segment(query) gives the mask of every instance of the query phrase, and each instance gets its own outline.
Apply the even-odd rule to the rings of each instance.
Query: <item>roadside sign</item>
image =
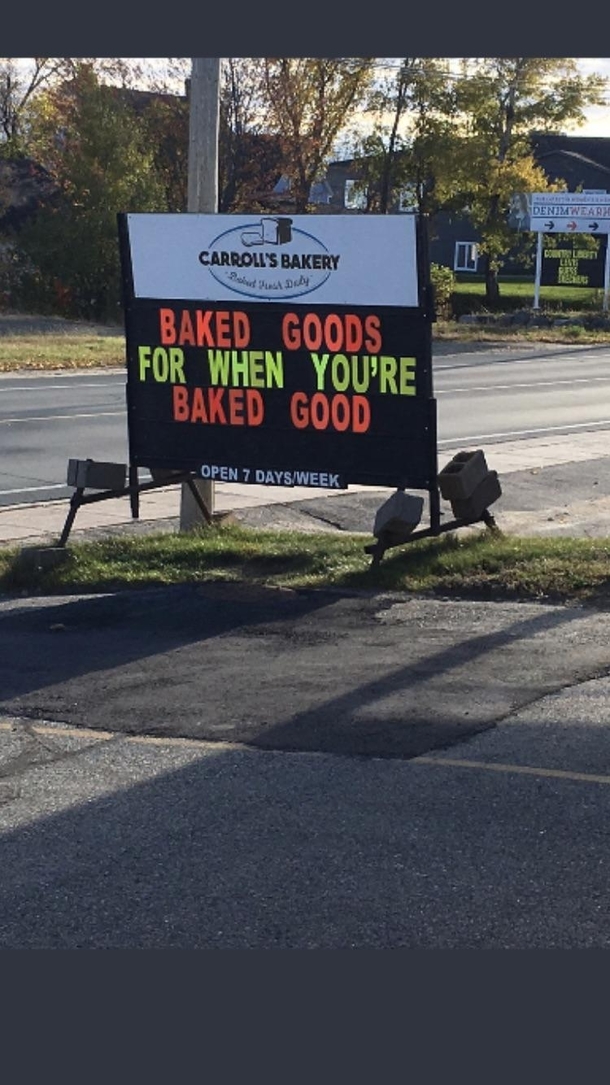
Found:
[[[529,195],[529,224],[526,228],[534,232],[551,233],[577,233],[610,234],[610,194],[604,193],[593,195],[583,193],[561,192],[559,193],[533,194]]]
[[[424,224],[419,215],[385,216],[120,213],[118,217],[126,328],[128,430],[131,466],[192,471],[212,481],[345,489],[350,484],[433,490],[436,485],[436,406],[432,386],[430,290]]]
[[[543,242],[541,275],[540,280],[541,285],[599,288],[604,287],[604,278],[607,243],[607,234],[597,238],[592,238],[587,247],[576,237],[566,239],[565,243],[553,245],[551,239],[547,244]]]

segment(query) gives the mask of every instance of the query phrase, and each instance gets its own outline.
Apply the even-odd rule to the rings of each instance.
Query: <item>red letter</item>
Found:
[[[229,421],[231,425],[244,425],[244,420],[243,412],[244,406],[244,396],[243,389],[231,389],[228,394],[229,402]]]
[[[369,429],[371,415],[369,401],[364,397],[359,395],[355,395],[352,400],[353,406],[353,432],[364,432]]]
[[[173,345],[176,341],[175,318],[174,312],[170,309],[163,308],[159,310],[160,326],[160,335],[161,343],[167,345]]]
[[[227,420],[222,402],[221,403],[225,389],[223,386],[219,388],[209,388],[209,395],[210,423],[216,422],[217,417],[221,424],[226,424]]]
[[[314,313],[307,313],[303,322],[303,336],[305,344],[309,350],[317,351],[322,343],[322,326],[320,318]]]
[[[325,318],[324,326],[325,344],[330,351],[337,352],[341,350],[343,345],[343,327],[340,317],[336,314],[331,313]]]
[[[305,393],[301,392],[297,392],[291,397],[290,410],[291,421],[296,428],[303,429],[307,427],[309,422],[309,418],[307,406],[307,397]]]
[[[366,350],[372,354],[376,354],[381,350],[382,344],[382,338],[380,332],[380,318],[375,315],[368,315],[365,320],[365,330],[368,337],[365,342]]]
[[[211,347],[215,347],[210,327],[210,319],[212,315],[212,311],[205,311],[197,310],[196,314],[197,318],[197,345],[200,347],[205,345]]]
[[[187,387],[180,385],[173,385],[173,416],[175,421],[183,422],[188,420],[189,414],[188,395],[188,391]]]
[[[287,313],[284,317],[282,323],[282,335],[284,346],[289,350],[298,350],[301,346],[301,338],[299,328],[299,319],[297,315],[293,313]]]
[[[246,392],[247,418],[248,424],[252,426],[256,426],[262,423],[264,416],[264,402],[260,392],[249,388]]]
[[[350,405],[347,396],[343,394],[338,394],[332,397],[331,406],[331,415],[333,427],[338,431],[344,431],[348,429],[350,422]]]
[[[361,347],[363,339],[361,322],[359,318],[352,314],[346,314],[345,321],[346,338],[345,347],[346,351],[351,352],[358,352]]]
[[[218,311],[216,314],[216,325],[217,345],[221,347],[231,347],[231,343],[229,319],[229,313],[226,311]]]
[[[237,310],[234,314],[234,330],[235,346],[238,348],[246,347],[249,343],[250,339],[250,326],[248,316],[243,312]]]
[[[312,398],[311,403],[311,417],[312,425],[317,429],[322,430],[327,428],[329,423],[330,411],[328,399],[323,393],[315,393]]]
[[[202,387],[195,387],[193,394],[193,398],[190,422],[200,421],[204,423],[208,423],[208,420]]]
[[[191,317],[188,311],[183,309],[180,327],[179,338],[179,345],[186,343],[193,346],[195,345],[195,336]]]

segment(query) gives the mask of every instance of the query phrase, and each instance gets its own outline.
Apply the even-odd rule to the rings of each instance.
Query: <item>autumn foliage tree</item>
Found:
[[[262,89],[265,127],[279,140],[283,172],[289,177],[295,213],[307,212],[311,187],[323,174],[337,137],[348,121],[352,111],[362,102],[374,70],[374,60],[365,58],[265,58]]]
[[[56,196],[19,232],[18,245],[31,284],[36,282],[47,305],[63,308],[65,314],[93,320],[118,318],[120,310],[120,268],[117,226],[117,212],[166,211],[166,192],[157,172],[146,129],[112,87],[102,85],[90,66],[82,63],[69,80],[50,91],[41,99],[30,142],[56,183]]]

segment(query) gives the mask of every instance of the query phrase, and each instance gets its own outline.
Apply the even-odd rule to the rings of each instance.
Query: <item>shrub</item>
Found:
[[[451,315],[451,300],[456,284],[456,279],[455,274],[449,267],[433,263],[430,266],[430,277],[434,293],[436,311],[439,318],[444,319],[449,319]]]

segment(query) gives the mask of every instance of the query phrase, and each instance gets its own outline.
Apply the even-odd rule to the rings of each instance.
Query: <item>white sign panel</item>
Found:
[[[530,195],[530,212],[529,229],[534,232],[576,233],[581,232],[596,234],[610,233],[610,194],[602,193],[597,194],[561,192],[557,193],[534,194]]]
[[[252,301],[284,302],[288,300],[296,304],[419,306],[415,216],[361,215],[275,215],[138,213],[126,215],[131,254],[134,292],[136,298],[225,301],[247,298]]]

